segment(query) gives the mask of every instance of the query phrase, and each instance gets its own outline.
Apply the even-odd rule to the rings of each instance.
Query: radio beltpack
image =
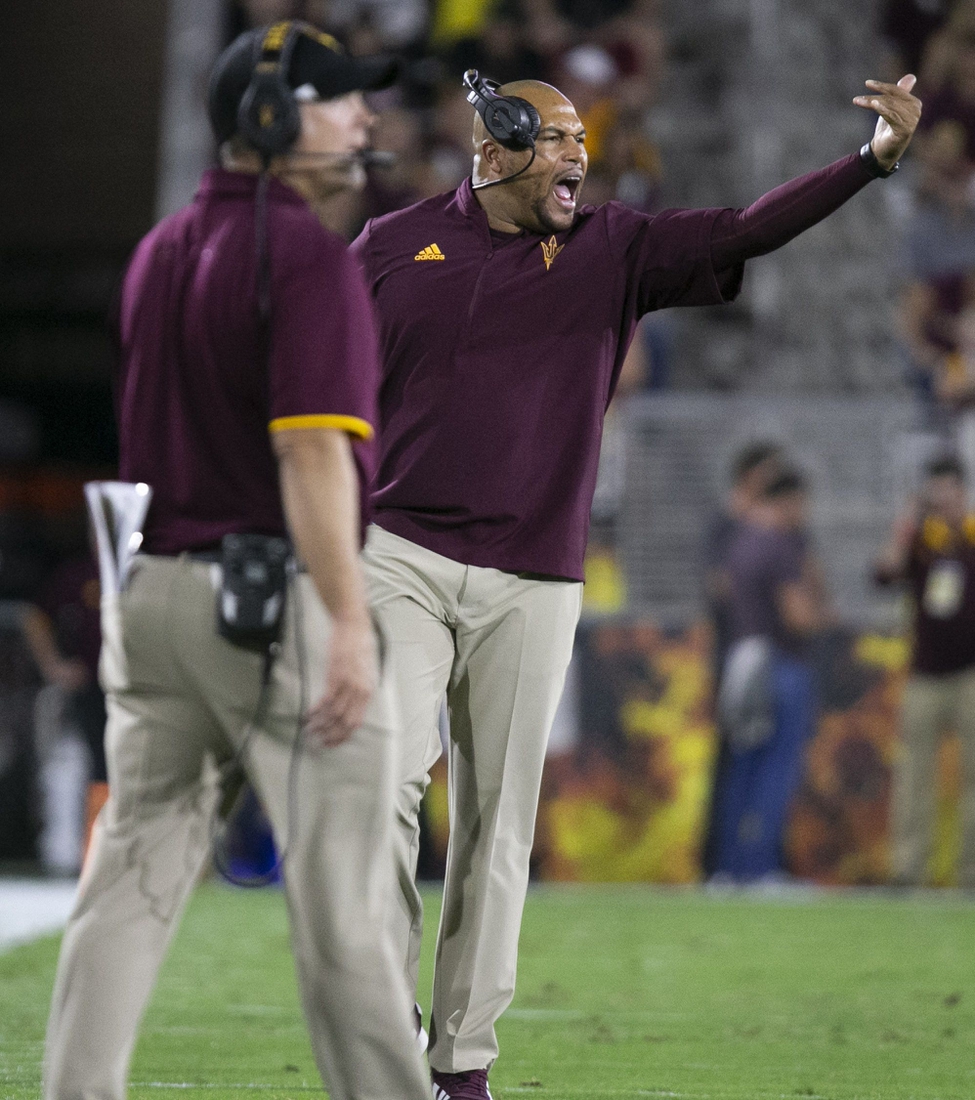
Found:
[[[219,634],[235,645],[258,651],[266,651],[279,638],[284,609],[289,563],[292,557],[292,549],[289,541],[281,537],[247,534],[228,534],[222,540],[222,582],[217,605],[217,628]]]

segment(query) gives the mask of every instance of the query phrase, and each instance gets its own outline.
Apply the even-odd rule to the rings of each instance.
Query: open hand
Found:
[[[367,706],[377,686],[379,677],[376,639],[370,619],[357,620],[334,620],[327,667],[325,695],[308,712],[305,718],[305,734],[312,742],[324,747],[335,746],[345,741],[363,721]]]
[[[896,164],[907,148],[918,124],[921,112],[921,101],[911,93],[917,78],[909,73],[894,84],[871,80],[865,82],[871,93],[853,98],[853,103],[857,106],[876,111],[879,116],[871,145],[878,162],[887,171]]]

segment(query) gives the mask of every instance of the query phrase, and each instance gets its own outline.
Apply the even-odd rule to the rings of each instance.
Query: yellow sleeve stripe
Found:
[[[358,417],[336,414],[318,414],[316,415],[300,415],[276,418],[269,423],[269,431],[274,432],[289,430],[314,429],[333,429],[343,431],[364,440],[371,440],[374,435],[374,429],[368,422]]]

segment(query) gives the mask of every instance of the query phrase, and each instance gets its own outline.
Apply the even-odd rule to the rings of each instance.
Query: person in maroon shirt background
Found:
[[[316,1065],[333,1099],[429,1100],[429,1085],[411,1028],[411,1003],[386,930],[393,870],[391,833],[398,723],[388,677],[380,677],[378,637],[369,612],[360,562],[360,501],[367,481],[379,378],[374,319],[362,280],[342,241],[322,228],[312,207],[323,196],[363,185],[362,161],[373,119],[360,90],[387,84],[396,73],[388,60],[353,58],[309,24],[285,22],[241,35],[217,60],[208,106],[223,165],[206,173],[193,203],[160,222],[139,244],[124,277],[119,314],[120,477],[153,489],[142,545],[122,590],[103,575],[101,678],[107,695],[109,799],[96,824],[90,857],[61,947],[46,1041],[44,1100],[122,1100],[139,1025],[173,931],[210,851],[221,776],[235,783],[242,771],[263,801],[281,853],[297,976]],[[260,608],[284,608],[279,636],[254,645],[216,630],[235,594],[229,551],[243,539],[266,552],[240,561],[241,574],[261,579],[279,563],[279,583],[261,595]],[[298,562],[285,567],[289,533]]]
[[[912,617],[912,665],[902,704],[900,743],[894,766],[891,814],[892,882],[905,886],[924,886],[932,846],[935,809],[937,746],[949,730],[960,736],[962,748],[962,824],[958,874],[960,887],[975,888],[975,515],[968,507],[964,468],[955,456],[943,456],[928,463],[920,502],[894,523],[888,543],[875,564],[875,578],[880,585],[903,584],[910,598]]]
[[[812,641],[828,627],[831,617],[829,603],[811,561],[808,534],[808,493],[800,471],[783,464],[756,496],[730,539],[724,564],[728,580],[729,648],[717,702],[730,747],[724,767],[714,776],[714,881],[779,883],[787,874],[782,843],[790,802],[800,782],[805,746],[814,733],[816,706],[815,676],[808,651]]]
[[[429,1056],[438,1100],[490,1097],[486,1076],[498,1053],[494,1024],[513,996],[518,939],[546,741],[560,696],[579,610],[582,567],[604,415],[637,322],[646,312],[670,306],[718,304],[737,296],[746,259],[771,251],[832,212],[876,177],[890,174],[911,139],[921,110],[909,75],[896,85],[873,82],[853,103],[880,114],[873,139],[861,151],[777,189],[746,209],[670,210],[651,217],[612,201],[598,208],[579,204],[587,168],[584,129],[571,102],[551,86],[525,80],[495,90],[468,73],[475,118],[473,175],[456,190],[369,222],[353,246],[379,312],[383,380],[380,395],[381,451],[365,558],[373,604],[391,639],[405,727],[398,847],[402,896],[397,933],[409,980],[415,989],[423,908],[413,880],[417,848],[417,811],[432,764],[441,753],[436,718],[445,691],[450,713],[449,767],[451,832],[432,1001]]]

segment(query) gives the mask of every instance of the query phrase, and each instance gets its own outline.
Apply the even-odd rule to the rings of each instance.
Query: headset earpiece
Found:
[[[505,146],[512,149],[526,149],[532,147],[540,126],[540,122],[537,110],[525,100],[518,97],[499,97],[491,102],[483,116],[486,128],[491,136]]]
[[[243,137],[263,156],[269,158],[284,152],[294,143],[300,132],[300,113],[290,88],[284,88],[278,71],[255,74],[241,101],[238,116],[238,128]]]
[[[507,101],[520,107],[523,112],[524,119],[519,126],[519,141],[523,143],[523,147],[533,147],[540,130],[540,117],[534,105],[521,97],[508,97]]]
[[[243,95],[238,111],[238,130],[248,143],[254,147],[266,161],[287,151],[299,136],[301,125],[300,110],[287,78],[294,49],[303,30],[303,24],[296,22],[284,22],[272,25],[259,44],[259,50],[250,84]]]
[[[467,70],[464,76],[464,84],[468,91],[467,100],[473,105],[480,116],[489,135],[501,145],[512,150],[533,149],[540,129],[540,119],[536,108],[523,98],[503,96],[496,94],[498,83],[481,78],[477,70]]]

